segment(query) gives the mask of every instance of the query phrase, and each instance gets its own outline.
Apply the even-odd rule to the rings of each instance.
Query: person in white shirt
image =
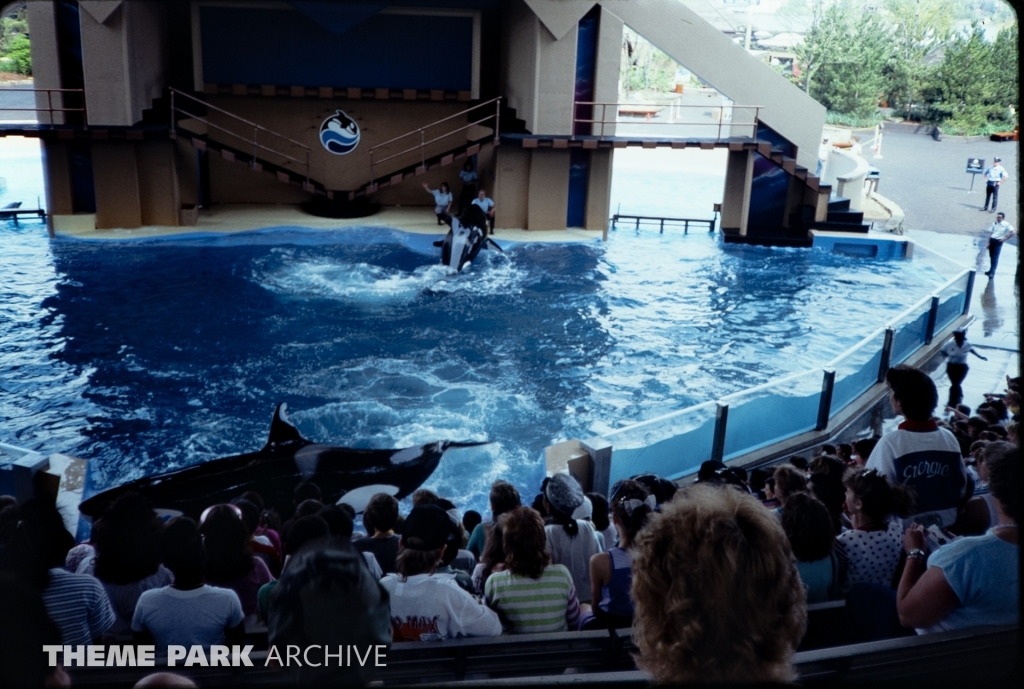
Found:
[[[437,505],[426,505],[413,508],[404,522],[396,566],[398,573],[386,575],[379,583],[389,592],[392,641],[423,641],[448,639],[463,636],[499,636],[503,628],[497,613],[481,604],[472,596],[457,585],[454,574],[435,573],[446,547],[458,547],[461,535],[445,511]]]
[[[489,230],[492,234],[494,230],[495,210],[495,203],[492,199],[488,198],[485,190],[481,189],[477,193],[477,198],[473,200],[472,205],[478,206],[483,210],[487,218],[489,226]]]
[[[984,211],[989,210],[989,203],[991,198],[991,210],[988,212],[995,212],[998,200],[998,192],[999,186],[1009,178],[1009,174],[1001,165],[1001,157],[995,157],[993,166],[987,169],[984,174],[986,181],[986,192],[985,205],[982,210]]]
[[[168,645],[209,647],[213,645],[241,645],[244,641],[243,610],[238,596],[233,590],[212,586],[202,583],[206,557],[203,538],[195,522],[187,517],[178,517],[170,522],[161,537],[161,558],[174,575],[173,585],[144,591],[139,598],[131,623],[134,643],[157,645],[157,655],[166,656]]]
[[[994,276],[1002,246],[1007,241],[1015,235],[1015,231],[1012,225],[1005,221],[1005,216],[1002,212],[996,214],[996,220],[989,228],[990,236],[988,240],[988,248],[990,259],[990,270],[984,274],[990,277]]]
[[[967,340],[965,330],[958,330],[953,333],[953,340],[944,344],[940,351],[941,355],[948,358],[946,371],[951,383],[948,406],[955,407],[963,400],[963,393],[961,385],[969,370],[967,362],[968,354],[973,354],[984,361],[988,359],[979,354]]]
[[[453,200],[453,196],[447,183],[442,181],[439,190],[431,190],[425,182],[422,187],[434,196],[435,206],[434,210],[438,225],[446,224],[451,225],[451,205]]]

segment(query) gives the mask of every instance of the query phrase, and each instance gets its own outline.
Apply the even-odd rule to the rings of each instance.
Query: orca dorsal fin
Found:
[[[298,430],[292,423],[288,417],[287,412],[287,403],[282,402],[278,405],[275,411],[272,421],[266,447],[268,448],[296,443],[308,443],[301,435]]]

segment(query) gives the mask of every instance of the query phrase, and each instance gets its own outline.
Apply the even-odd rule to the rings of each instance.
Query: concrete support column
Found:
[[[48,220],[49,230],[53,231],[53,215],[61,216],[72,215],[74,211],[71,180],[70,162],[66,142],[52,139],[41,139],[42,164],[45,180],[46,205],[48,210]]]
[[[61,87],[58,44],[55,9],[53,0],[39,0],[27,4],[29,29],[31,34],[30,49],[31,53],[34,89],[56,89]],[[49,101],[46,93],[36,93],[35,100],[37,108],[61,108],[63,102],[59,93],[51,94]],[[41,112],[37,114],[39,124],[63,124],[63,113],[55,113],[52,123],[48,112]],[[26,120],[32,113],[23,113]]]
[[[721,224],[722,229],[736,229],[740,235],[746,235],[749,213],[754,157],[754,151],[742,150],[740,151],[729,151],[726,174],[725,186],[722,205]]]
[[[556,150],[535,149],[531,152],[526,230],[565,230],[568,207],[568,193],[570,166],[569,150]]]
[[[103,141],[93,141],[92,146],[92,157],[96,204],[96,229],[135,228],[142,226],[142,209],[140,201],[138,163],[134,146],[123,142]]]
[[[590,151],[590,163],[588,184],[585,229],[590,230],[606,230],[608,225],[613,164],[613,149],[596,149]]]
[[[496,201],[495,227],[505,229],[526,229],[529,203],[530,161],[531,151],[511,146],[501,146],[496,150],[495,182],[493,196]]]

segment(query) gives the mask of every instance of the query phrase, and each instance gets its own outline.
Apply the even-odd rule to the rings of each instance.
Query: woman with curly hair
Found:
[[[203,537],[206,554],[206,582],[213,586],[231,589],[237,594],[245,615],[255,617],[258,613],[257,593],[262,585],[275,580],[263,560],[253,555],[249,545],[249,533],[236,506],[223,504],[214,506],[205,511],[200,520],[200,531]]]
[[[850,586],[862,583],[877,584],[890,588],[900,559],[902,548],[902,521],[891,516],[904,517],[913,512],[913,493],[903,486],[891,484],[885,475],[873,469],[857,468],[849,470],[843,480],[846,489],[845,510],[849,514],[853,529],[840,534],[837,539],[844,547],[848,560],[848,582]]]
[[[778,519],[755,498],[732,488],[697,484],[680,491],[670,503],[663,505],[638,536],[633,562],[634,638],[641,652],[638,665],[660,683],[695,682],[789,682],[796,678],[791,659],[806,630],[805,595],[786,536]]]
[[[558,632],[576,628],[580,615],[580,607],[572,578],[564,566],[550,564],[543,520],[538,512],[530,508],[520,506],[504,514],[499,521],[503,536],[506,570],[494,573],[485,581],[484,592],[487,605],[498,612],[506,633]]]

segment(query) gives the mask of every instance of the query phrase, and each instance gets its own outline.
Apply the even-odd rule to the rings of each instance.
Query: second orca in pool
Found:
[[[476,446],[488,443],[442,441],[401,449],[356,449],[320,444],[305,440],[287,417],[287,404],[281,403],[275,411],[267,442],[259,451],[217,459],[201,464],[132,481],[96,494],[83,501],[78,508],[82,514],[95,519],[116,498],[130,491],[140,492],[151,500],[155,508],[175,510],[197,519],[206,507],[227,502],[246,491],[257,491],[268,505],[291,505],[294,486],[303,481],[312,481],[320,488],[324,504],[334,504],[350,491],[359,496],[354,506],[360,511],[370,492],[387,492],[400,499],[410,494],[425,482],[437,467],[445,451],[450,448]]]
[[[492,248],[503,251],[499,245],[492,240],[486,237],[487,219],[483,211],[477,206],[470,205],[460,216],[451,218],[450,229],[443,241],[434,243],[442,247],[442,264],[457,272],[461,271],[465,266],[472,262],[483,248]]]

